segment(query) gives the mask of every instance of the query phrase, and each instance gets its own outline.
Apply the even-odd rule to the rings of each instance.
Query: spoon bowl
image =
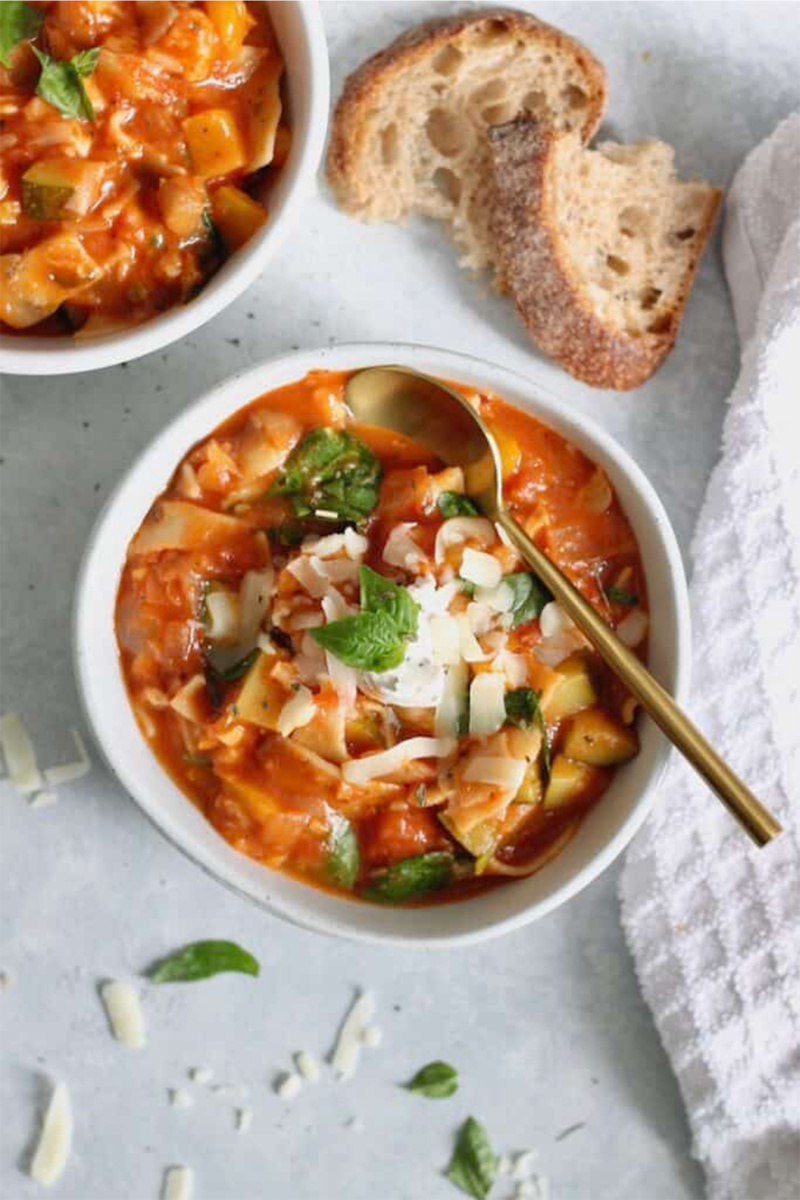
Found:
[[[757,845],[764,846],[781,832],[781,826],[709,744],[667,692],[632,651],[620,641],[601,616],[525,532],[504,504],[501,459],[495,438],[478,413],[462,396],[436,379],[401,366],[375,366],[353,374],[346,385],[345,398],[353,415],[361,422],[380,426],[413,438],[434,452],[446,465],[463,467],[466,493],[497,526],[500,535],[515,548],[626,687],[737,820]]]

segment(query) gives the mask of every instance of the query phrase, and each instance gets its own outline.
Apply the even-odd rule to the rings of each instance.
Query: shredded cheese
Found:
[[[302,1080],[300,1076],[294,1073],[287,1073],[282,1078],[276,1089],[278,1095],[282,1100],[289,1101],[293,1100],[299,1093],[302,1087]]]
[[[495,528],[487,518],[462,516],[451,518],[443,522],[436,534],[434,553],[435,560],[439,565],[445,561],[448,550],[453,546],[462,544],[469,540],[473,540],[484,546],[492,545],[496,540]]]
[[[109,981],[102,986],[101,993],[112,1031],[116,1039],[133,1048],[142,1048],[147,1041],[143,1014],[138,994],[130,984],[118,981]]]
[[[248,1107],[244,1107],[236,1109],[236,1128],[239,1133],[245,1133],[250,1129],[253,1119],[253,1110]]]
[[[524,761],[495,756],[473,755],[467,763],[462,776],[465,782],[483,783],[516,793],[521,786],[525,775],[526,765]]]
[[[277,732],[286,738],[296,729],[306,725],[312,720],[316,712],[316,707],[312,693],[308,688],[302,685],[298,685],[298,689],[284,705],[278,717],[277,724]]]
[[[568,615],[557,602],[552,601],[544,606],[539,616],[540,629],[543,639],[556,638],[574,628],[574,623]]]
[[[29,807],[36,809],[51,807],[55,805],[58,801],[57,793],[50,791],[41,791],[34,795],[29,803]]]
[[[506,583],[501,581],[497,587],[491,588],[477,587],[474,599],[478,602],[487,604],[496,613],[506,613],[512,609],[514,601],[514,594],[511,587]]]
[[[30,1167],[30,1175],[37,1182],[47,1186],[55,1184],[61,1176],[67,1164],[71,1150],[73,1127],[72,1107],[68,1090],[64,1083],[58,1083],[54,1089],[47,1109],[37,1145]]]
[[[485,603],[474,601],[468,604],[466,613],[467,619],[471,632],[477,636],[485,635],[492,629],[494,616],[493,610]]]
[[[365,991],[355,1000],[342,1025],[331,1059],[331,1063],[338,1076],[343,1080],[350,1079],[354,1074],[358,1064],[360,1049],[364,1032],[373,1017],[376,1005],[373,993]]]
[[[489,657],[483,650],[473,632],[466,614],[461,613],[456,618],[459,624],[460,636],[460,647],[461,655],[467,663],[475,663],[487,661]]]
[[[434,729],[436,736],[442,738],[449,737],[454,738],[458,736],[461,717],[466,712],[467,700],[468,668],[460,661],[455,664],[447,667],[441,698],[435,712]]]
[[[363,1030],[362,1037],[363,1044],[369,1048],[376,1048],[381,1045],[383,1038],[382,1030],[378,1027],[374,1026],[369,1026]]]
[[[418,736],[400,742],[390,749],[345,762],[342,767],[342,776],[346,782],[356,785],[361,785],[391,773],[413,760],[430,757],[439,758],[446,757],[456,749],[457,744],[455,739],[446,737],[430,737]]]
[[[307,1082],[318,1082],[320,1075],[319,1065],[314,1057],[309,1053],[305,1051],[300,1051],[296,1056],[296,1062],[299,1073]]]
[[[171,1106],[180,1109],[186,1109],[192,1106],[194,1102],[192,1096],[186,1089],[180,1088],[175,1088],[169,1090],[170,1102]]]
[[[329,651],[325,651],[325,659],[328,673],[339,698],[346,710],[351,709],[355,704],[357,693],[357,685],[358,677],[355,669],[344,663]],[[352,613],[351,607],[335,588],[331,588],[328,594],[323,598],[322,605],[327,621],[332,622]]]
[[[623,618],[616,627],[616,634],[623,643],[631,648],[638,646],[647,635],[649,623],[647,614],[640,609],[634,609]]]
[[[0,717],[0,741],[9,777],[16,788],[24,794],[30,794],[40,789],[42,785],[42,777],[37,764],[35,751],[31,740],[18,714],[9,713]]]
[[[306,556],[300,555],[289,563],[286,569],[293,574],[300,584],[313,598],[320,599],[328,592],[329,582],[316,568],[312,559]]]
[[[440,664],[449,666],[457,664],[461,657],[460,643],[461,633],[459,624],[456,618],[448,614],[433,615],[430,619],[430,626],[434,655],[436,659]]]
[[[55,787],[73,782],[85,776],[90,769],[91,763],[83,740],[78,730],[73,728],[71,732],[79,757],[77,761],[45,769],[44,774],[47,783]]]
[[[162,1200],[191,1200],[193,1192],[194,1176],[192,1169],[184,1166],[169,1167],[165,1174]]]
[[[469,728],[470,735],[474,737],[486,737],[502,728],[506,718],[505,707],[505,680],[502,674],[494,672],[484,672],[473,678],[470,688],[470,705]]]
[[[493,589],[499,586],[502,578],[502,569],[499,560],[492,555],[467,547],[464,551],[461,562],[460,571],[461,577],[469,582],[486,589]]]
[[[206,1085],[213,1079],[214,1073],[212,1069],[206,1066],[201,1066],[189,1070],[189,1076],[192,1081],[200,1085]]]
[[[383,552],[383,558],[386,563],[408,570],[412,570],[425,559],[424,552],[410,535],[410,531],[417,527],[414,522],[404,522],[395,526],[390,533],[386,541]]]

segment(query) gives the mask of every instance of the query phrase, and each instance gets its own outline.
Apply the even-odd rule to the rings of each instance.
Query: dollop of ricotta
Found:
[[[445,669],[434,657],[432,632],[430,623],[432,617],[445,614],[454,596],[461,588],[457,581],[439,587],[432,578],[424,578],[414,583],[407,589],[419,607],[417,636],[407,644],[404,661],[395,669],[380,673],[358,672],[358,686],[361,691],[378,701],[403,707],[436,708],[441,700],[445,681]]]

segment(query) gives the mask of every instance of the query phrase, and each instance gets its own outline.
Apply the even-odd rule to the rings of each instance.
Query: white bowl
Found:
[[[420,346],[385,343],[341,346],[291,354],[238,374],[189,407],[152,442],[109,498],[89,542],[77,584],[74,630],[76,672],[85,711],[111,770],[159,829],[196,863],[219,880],[279,916],[317,931],[369,941],[405,943],[423,947],[477,941],[518,927],[556,908],[592,881],[629,843],[651,808],[671,748],[649,719],[642,720],[640,754],[615,775],[612,785],[562,853],[536,874],[462,902],[411,910],[375,906],[332,895],[259,865],[231,848],[164,772],[136,725],[120,671],[114,625],[115,598],[128,543],[184,454],[230,415],[261,394],[302,378],[312,369],[345,370],[391,362],[495,392],[559,431],[606,471],[633,526],[642,553],[651,610],[650,667],[679,702],[687,697],[690,662],[690,626],[686,584],[678,545],[658,496],[639,468],[609,435],[564,405],[531,380],[464,355]]]
[[[83,341],[68,337],[47,337],[0,334],[0,373],[23,375],[55,375],[94,370],[141,357],[187,336],[235,300],[253,282],[294,227],[304,200],[312,193],[326,136],[329,104],[329,62],[323,23],[318,4],[311,0],[268,3],[271,20],[286,62],[285,85],[293,135],[290,153],[270,195],[268,221],[240,250],[234,253],[194,299],[184,305],[178,305],[139,326]]]

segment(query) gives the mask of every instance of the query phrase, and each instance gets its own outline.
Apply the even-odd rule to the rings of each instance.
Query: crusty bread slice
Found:
[[[595,150],[584,149],[576,133],[558,133],[536,120],[524,117],[489,131],[494,193],[490,225],[498,270],[533,341],[575,377],[597,387],[625,390],[639,386],[658,368],[674,344],[694,277],[720,203],[721,191],[703,182],[680,182],[676,176],[671,146],[651,140],[632,145],[601,143]]]
[[[577,41],[526,13],[513,9],[491,8],[428,21],[408,31],[382,51],[362,64],[347,80],[335,112],[327,160],[327,177],[338,203],[350,213],[368,221],[396,221],[412,211],[443,220],[463,254],[462,265],[477,269],[490,265],[488,128],[528,111],[560,129],[576,129],[584,142],[590,139],[602,119],[606,101],[605,72],[599,61]]]

